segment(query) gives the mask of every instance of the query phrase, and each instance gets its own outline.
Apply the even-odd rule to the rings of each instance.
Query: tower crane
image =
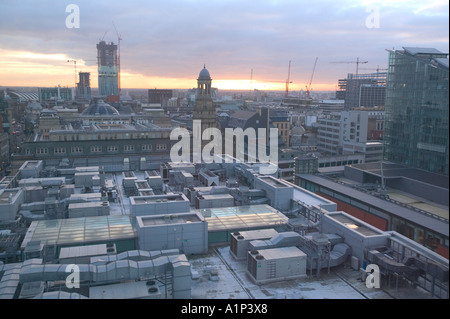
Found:
[[[361,61],[360,62],[359,57],[358,57],[356,61],[346,61],[330,62],[331,63],[352,63],[356,64],[356,75],[358,75],[359,65],[360,64],[364,64],[369,62],[367,61]]]
[[[290,75],[291,61],[289,61],[288,74],[288,76],[286,82],[286,86],[285,97],[288,97],[289,89],[289,83],[292,83],[292,81],[290,81]]]
[[[103,41],[108,31],[107,29],[100,40],[101,41]]]
[[[311,99],[310,94],[311,86],[315,70],[318,58],[319,57],[316,57],[313,69],[309,83],[309,84],[306,85],[306,94],[308,99]]]
[[[67,62],[73,62],[74,64],[74,71],[75,71],[74,75],[74,79],[75,87],[77,87],[77,70],[76,63],[77,61],[73,59],[68,59]]]
[[[112,22],[118,38],[118,59],[117,57],[118,63],[117,62],[118,70],[118,94],[120,98],[121,88],[121,82],[120,65],[120,41],[122,40],[121,36],[118,32],[116,27],[113,20],[113,22]]]
[[[251,69],[250,82],[250,94],[252,91],[253,77],[253,69]]]
[[[372,68],[359,68],[362,70],[376,70],[377,74],[378,73],[381,71],[386,71],[389,69],[383,68],[380,69],[380,68],[378,65],[376,69]]]
[[[67,62],[73,62],[74,64],[74,73],[75,71],[74,77],[75,83],[75,87],[77,87],[77,60],[73,59],[68,59]],[[85,61],[97,61],[92,59],[87,59],[87,60],[82,59],[81,61],[87,62]]]

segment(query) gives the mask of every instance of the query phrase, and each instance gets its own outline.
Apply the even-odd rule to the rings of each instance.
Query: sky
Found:
[[[423,0],[419,1],[393,0],[366,1],[346,0],[341,1],[259,0],[124,0],[120,1],[88,0],[0,0],[0,86],[32,86],[36,87],[75,86],[77,71],[91,72],[91,87],[97,87],[96,44],[102,39],[117,43],[120,34],[121,78],[122,88],[159,88],[186,89],[196,87],[197,76],[205,64],[213,80],[213,86],[222,89],[237,89],[284,90],[289,73],[289,90],[293,92],[305,89],[310,82],[312,91],[335,90],[339,79],[356,72],[356,61],[365,62],[359,64],[359,73],[368,73],[387,68],[388,50],[406,47],[431,47],[449,53],[449,0]],[[66,10],[69,5],[75,5],[80,11]]]

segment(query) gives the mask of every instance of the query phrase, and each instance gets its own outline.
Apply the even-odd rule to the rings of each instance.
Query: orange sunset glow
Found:
[[[95,61],[91,61],[77,60],[76,65],[72,62],[75,60],[64,54],[48,54],[23,51],[14,51],[0,50],[0,76],[0,86],[10,86],[53,87],[59,85],[66,87],[73,87],[78,80],[78,72],[91,72],[91,87],[97,88],[97,66]],[[121,72],[121,81],[123,89],[130,88],[142,89],[149,88],[156,88],[167,89],[171,88],[180,89],[187,89],[195,87],[196,79],[196,74],[192,74],[192,78],[181,77],[161,77],[135,73],[124,68]],[[278,82],[266,82],[262,79],[222,79],[214,77],[214,86],[220,90],[275,90],[284,91],[286,87],[282,81]],[[321,91],[334,90],[335,84],[331,83],[315,83],[313,90]],[[292,82],[289,86],[290,91],[298,91],[304,89],[305,85]]]

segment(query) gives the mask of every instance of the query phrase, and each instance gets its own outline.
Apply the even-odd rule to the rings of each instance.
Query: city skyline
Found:
[[[338,79],[356,71],[356,60],[368,62],[359,66],[359,73],[370,73],[387,67],[388,57],[387,49],[406,47],[432,47],[448,53],[448,1],[431,1],[424,4],[418,1],[341,1],[337,4],[329,1],[317,1],[313,4],[297,1],[265,1],[261,2],[223,1],[204,2],[194,1],[166,1],[149,4],[139,1],[123,3],[76,1],[62,2],[42,1],[37,4],[27,1],[3,1],[0,6],[3,16],[0,22],[0,86],[30,86],[53,87],[58,85],[71,87],[75,85],[74,63],[67,60],[77,60],[76,71],[91,72],[91,87],[97,88],[96,44],[101,40],[117,43],[119,34],[121,38],[121,88],[163,88],[186,89],[195,87],[197,75],[205,63],[216,86],[220,89],[239,89],[284,90],[288,76],[288,65],[290,60],[290,91],[304,90],[311,78],[315,59],[317,59],[312,86],[313,91],[334,90]],[[79,28],[68,28],[65,21],[72,12],[65,10],[72,3],[79,8]]]

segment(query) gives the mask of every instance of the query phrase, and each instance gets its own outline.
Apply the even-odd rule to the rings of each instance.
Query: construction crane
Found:
[[[106,30],[103,36],[100,40],[99,42],[103,41],[108,31],[109,30]]]
[[[250,82],[250,94],[252,92],[252,88],[253,78],[253,69],[251,69]]]
[[[120,98],[121,88],[121,82],[120,65],[120,41],[122,40],[121,36],[118,32],[116,27],[113,20],[113,22],[112,22],[118,38],[118,64],[117,62],[118,70],[118,94]]]
[[[289,83],[292,83],[292,81],[290,81],[290,75],[291,61],[289,61],[288,74],[288,76],[286,82],[286,88],[285,97],[288,97],[289,89]]]
[[[309,84],[306,85],[306,94],[308,99],[311,99],[310,93],[311,87],[312,82],[316,66],[318,58],[319,57],[316,57],[313,69],[309,83]]]
[[[68,59],[70,60],[67,60],[67,62],[73,62],[74,64],[74,73],[75,71],[74,77],[75,83],[75,87],[77,87],[77,60],[72,59]],[[88,61],[96,61],[98,60],[89,59],[85,60],[84,59],[80,60],[85,62]]]
[[[74,71],[75,71],[74,75],[74,79],[75,87],[77,87],[77,70],[76,63],[77,61],[73,59],[69,59],[69,60],[66,61],[69,62],[73,62],[74,64]]]
[[[356,61],[346,61],[332,62],[329,63],[352,63],[356,64],[356,75],[358,75],[359,65],[360,64],[364,64],[369,62],[367,61],[361,61],[360,62],[359,57],[358,57]]]
[[[377,74],[378,73],[381,71],[385,71],[389,70],[384,68],[380,69],[378,65],[376,69],[372,68],[360,68],[360,70],[376,70]]]

